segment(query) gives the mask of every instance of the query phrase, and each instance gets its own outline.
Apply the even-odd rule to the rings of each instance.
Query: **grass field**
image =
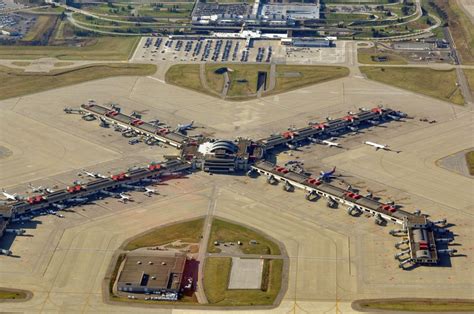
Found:
[[[382,52],[378,52],[375,48],[361,48],[363,49],[358,49],[358,62],[364,64],[378,64],[380,65],[385,64],[400,65],[407,64],[407,61],[403,57],[393,53]],[[382,62],[377,62],[372,59],[372,57],[382,57],[380,56],[384,56],[388,57],[388,61]]]
[[[110,5],[108,4],[98,4],[82,5],[81,9],[89,12],[101,15],[106,15],[115,16],[113,15],[122,16],[131,16],[132,14],[132,9],[133,11],[134,7],[132,4],[129,8],[128,4],[114,3],[110,3]]]
[[[403,311],[426,312],[474,312],[474,301],[464,300],[439,300],[435,299],[403,300],[396,299],[392,300],[386,300],[356,301],[362,309],[382,310]]]
[[[139,40],[139,37],[98,37],[89,41],[88,44],[82,47],[56,46],[0,46],[0,59],[35,59],[47,57],[54,57],[63,60],[94,60],[115,61],[128,60],[132,55]]]
[[[5,99],[39,92],[55,88],[81,83],[87,81],[115,76],[148,75],[156,73],[156,65],[134,64],[94,64],[96,65],[85,66],[71,69],[57,70],[46,73],[26,73],[22,70],[0,66],[0,95],[0,99]]]
[[[269,74],[270,66],[265,64],[259,65],[233,64],[215,64],[206,66],[206,77],[210,88],[220,93],[223,87],[224,80],[223,75],[213,73],[215,70],[222,67],[227,67],[233,70],[232,72],[228,72],[231,82],[229,90],[227,95],[230,97],[235,97],[250,98],[256,96],[257,75],[259,71],[265,71]]]
[[[220,306],[233,306],[256,305],[272,305],[281,288],[283,264],[283,260],[274,260],[268,261],[267,285],[266,291],[260,290],[227,290],[230,276],[231,264],[231,258],[227,257],[211,257],[206,260],[204,272],[204,290],[210,304]]]
[[[193,8],[194,4],[192,3],[183,3],[175,4],[172,3],[168,4],[161,4],[161,7],[154,7],[147,5],[141,6],[138,11],[140,16],[164,18],[169,17],[173,18],[182,17],[189,17]]]
[[[170,68],[166,74],[166,81],[172,84],[215,96],[221,93],[224,83],[224,79],[223,75],[214,73],[217,68],[227,67],[233,70],[229,74],[231,82],[229,90],[227,95],[229,100],[244,100],[256,97],[257,76],[259,71],[265,71],[268,73],[267,82],[267,88],[269,84],[270,66],[267,64],[220,64],[206,65],[205,73],[207,84],[212,91],[206,90],[200,80],[199,69],[199,65],[175,65]],[[276,70],[276,82],[274,90],[262,93],[263,95],[278,94],[306,86],[323,82],[343,77],[349,75],[349,71],[346,67],[327,66],[277,65]],[[286,75],[289,71],[291,75]]]
[[[456,1],[435,0],[435,2],[448,16],[448,22],[450,30],[456,45],[456,49],[461,56],[461,60],[463,64],[474,64],[474,28],[469,19],[458,5]]]
[[[464,69],[463,71],[468,81],[469,86],[472,93],[474,93],[474,69]]]
[[[369,14],[356,14],[358,13],[348,14],[328,13],[325,14],[326,20],[327,20],[331,22],[350,22],[358,20],[369,20]]]
[[[27,295],[26,294],[25,292],[15,291],[11,291],[7,289],[1,289],[0,287],[0,300],[5,300],[9,299],[12,300],[25,299]]]
[[[344,77],[349,74],[349,69],[345,67],[335,66],[316,66],[294,65],[277,65],[276,70],[277,74],[276,85],[274,90],[269,93],[274,94],[285,92],[299,88],[332,80]],[[295,72],[299,73],[299,77],[289,77],[285,74]]]
[[[465,156],[466,160],[470,175],[473,175],[474,177],[474,151],[467,152]]]
[[[456,84],[457,80],[455,69],[447,70],[436,70],[427,68],[383,67],[365,67],[361,66],[359,70],[370,79],[411,91],[454,103],[460,105],[464,105],[464,100]]]
[[[25,67],[25,66],[29,66],[31,63],[32,62],[22,61],[15,61],[11,63],[13,64],[13,65]]]
[[[277,255],[281,254],[279,245],[268,239],[262,234],[242,226],[215,218],[212,224],[210,237],[208,247],[208,252],[213,253],[220,252],[220,249],[213,244],[215,241],[232,242],[237,243],[237,241],[242,241],[241,250],[246,254],[268,254]],[[257,240],[258,243],[254,245],[249,244],[249,240]]]
[[[69,66],[74,64],[74,62],[56,62],[55,64],[54,62],[54,67],[62,67]]]
[[[211,94],[202,86],[200,79],[200,72],[198,64],[192,64],[188,65],[182,64],[184,65],[174,65],[170,67],[165,76],[165,81],[168,83],[207,94]]]
[[[141,236],[132,240],[124,246],[124,250],[133,250],[142,247],[158,246],[178,240],[180,240],[184,242],[195,243],[199,242],[202,232],[204,219],[199,219],[175,224],[152,230]]]

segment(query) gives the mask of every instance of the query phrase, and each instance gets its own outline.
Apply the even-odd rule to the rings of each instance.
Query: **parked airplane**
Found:
[[[82,172],[86,174],[87,176],[95,178],[106,178],[108,177],[99,173],[86,171],[85,169],[82,169]]]
[[[324,140],[321,142],[329,147],[341,147],[339,143],[333,142],[328,140]]]
[[[194,122],[194,120],[193,120],[188,124],[178,124],[177,129],[176,127],[176,131],[182,133],[193,128]]]
[[[324,181],[328,181],[335,177],[335,176],[332,175],[335,173],[336,169],[336,167],[335,167],[330,171],[326,171],[328,172],[322,171],[320,173],[319,179]]]
[[[52,193],[55,191],[51,189],[46,187],[40,186],[34,187],[30,182],[28,186],[32,191],[32,192],[37,193]]]
[[[15,200],[20,200],[23,198],[16,193],[12,194],[7,193],[3,188],[2,193],[8,200],[17,201]]]
[[[150,197],[154,194],[158,194],[158,190],[157,192],[156,190],[151,188],[145,187],[145,191],[144,194],[149,197]]]
[[[372,146],[377,150],[381,149],[386,150],[391,150],[388,145],[384,144],[380,144],[368,141],[365,141],[364,144]]]
[[[120,193],[119,196],[120,197],[119,201],[125,203],[129,201],[132,201],[132,198],[130,196],[123,193]]]

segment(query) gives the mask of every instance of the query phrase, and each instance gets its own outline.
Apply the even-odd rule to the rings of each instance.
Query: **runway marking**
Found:
[[[166,82],[162,80],[151,76],[147,76],[147,78],[158,81],[159,82],[164,84],[168,84]]]

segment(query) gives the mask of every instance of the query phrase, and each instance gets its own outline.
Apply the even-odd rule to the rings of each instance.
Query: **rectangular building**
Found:
[[[125,259],[117,281],[117,289],[119,292],[138,293],[147,293],[160,297],[164,300],[177,300],[181,284],[184,269],[186,262],[186,255],[182,253],[157,251],[131,253],[127,255]]]

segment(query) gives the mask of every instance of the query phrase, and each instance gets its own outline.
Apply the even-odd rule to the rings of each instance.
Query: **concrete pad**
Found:
[[[229,282],[228,289],[261,289],[262,274],[264,261],[263,259],[249,259],[232,257],[232,263],[231,272]]]

